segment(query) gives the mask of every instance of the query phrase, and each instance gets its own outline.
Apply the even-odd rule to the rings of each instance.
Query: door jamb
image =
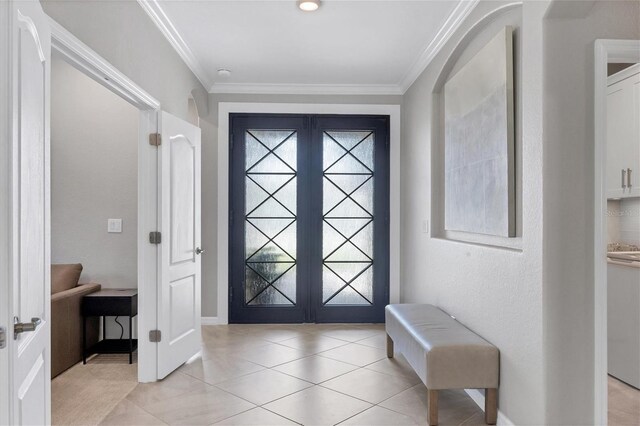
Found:
[[[390,236],[389,250],[390,254],[389,264],[390,276],[389,301],[394,304],[400,302],[400,124],[401,105],[347,104],[306,104],[284,103],[237,103],[219,102],[218,122],[218,218],[217,229],[218,233],[217,260],[218,271],[217,276],[217,324],[228,324],[229,269],[228,265],[229,255],[229,134],[229,113],[270,113],[293,114],[331,114],[354,115],[387,115],[391,118],[389,124],[390,138],[389,144],[390,176],[390,216],[389,220]]]
[[[10,268],[12,243],[10,239],[11,235],[11,225],[12,209],[10,198],[7,194],[11,194],[12,154],[12,111],[11,106],[13,101],[12,92],[12,74],[11,70],[12,40],[11,35],[13,30],[11,2],[0,2],[0,65],[1,69],[0,90],[0,246],[0,324],[6,328],[7,338],[9,338],[10,314],[9,302],[11,279],[11,273]],[[6,383],[0,384],[0,424],[9,424],[10,390],[9,379]],[[10,351],[12,342],[8,342],[7,346],[0,350],[0,374],[3,378],[10,377],[11,361]]]
[[[607,371],[607,265],[606,257],[607,235],[607,223],[605,214],[607,206],[606,177],[606,124],[607,74],[607,63],[627,63],[640,62],[640,40],[612,40],[600,39],[595,41],[594,51],[594,194],[594,311],[594,424],[607,424],[608,406]]]
[[[157,230],[158,218],[158,160],[157,148],[149,145],[149,134],[158,132],[158,114],[161,103],[150,95],[98,54],[50,17],[52,49],[61,54],[66,61],[79,70],[139,109],[138,168],[138,285],[139,301],[137,333],[138,337],[138,382],[151,382],[157,380],[157,345],[148,340],[149,331],[157,329],[157,296],[156,285],[158,277],[159,253],[158,246],[148,243],[148,232]]]

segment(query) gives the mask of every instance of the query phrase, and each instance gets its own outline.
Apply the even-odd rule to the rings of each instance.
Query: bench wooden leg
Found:
[[[428,405],[427,410],[428,408],[428,423],[430,426],[434,426],[438,424],[438,390],[432,390],[428,389],[427,391]]]
[[[485,390],[485,422],[490,425],[495,425],[497,421],[497,388],[489,388]]]
[[[389,358],[393,358],[394,354],[394,345],[393,341],[389,335],[387,333],[386,338],[387,338],[386,342],[387,356]]]

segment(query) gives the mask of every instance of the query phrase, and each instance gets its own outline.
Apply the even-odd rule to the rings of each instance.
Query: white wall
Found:
[[[80,283],[96,282],[107,288],[137,288],[137,170],[138,110],[122,99],[68,64],[55,52],[52,56],[51,83],[51,195],[52,263],[82,263],[84,267]],[[123,233],[107,233],[107,218],[119,218],[123,220]]]
[[[499,395],[499,412],[516,424],[545,424],[543,369],[542,300],[542,220],[540,202],[542,195],[541,97],[542,17],[548,5],[544,2],[529,2],[483,20],[484,16],[503,6],[508,2],[481,2],[405,95],[403,100],[402,157],[402,267],[402,301],[435,304],[497,346],[501,352],[501,381]],[[516,31],[515,44],[517,63],[516,83],[521,89],[516,105],[516,114],[522,117],[517,126],[519,145],[519,181],[517,197],[522,206],[518,213],[519,250],[484,245],[456,242],[431,236],[422,232],[422,222],[441,209],[438,179],[431,179],[441,166],[437,148],[442,142],[432,125],[433,92],[443,69],[454,71],[505,25],[513,25]],[[464,37],[474,24],[481,21],[481,25]]]
[[[594,40],[599,39],[640,39],[640,3],[636,1],[597,1],[584,17],[551,16],[545,21],[544,120],[544,267],[543,291],[544,297],[547,414],[557,424],[587,424],[593,422],[594,314],[593,255],[594,207],[594,132],[593,128],[594,76]]]
[[[418,232],[422,223],[437,206],[430,205],[430,200],[438,201],[437,187],[432,183],[431,130],[430,122],[433,90],[437,77],[455,46],[469,26],[498,5],[491,2],[481,2],[458,32],[404,97],[403,106],[403,264],[404,300],[436,303],[501,349],[500,411],[517,424],[591,424],[594,412],[593,356],[594,310],[592,261],[593,257],[593,42],[599,38],[640,39],[640,3],[631,1],[610,1],[582,2],[556,1],[550,4],[546,2],[525,2],[522,11],[521,54],[521,156],[521,214],[522,250],[508,250],[440,240]],[[515,22],[504,15],[494,26]],[[472,38],[481,40],[484,34],[480,30]]]

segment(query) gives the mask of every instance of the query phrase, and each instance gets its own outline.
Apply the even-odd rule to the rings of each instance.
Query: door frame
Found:
[[[389,224],[390,240],[389,249],[390,253],[389,260],[390,281],[389,286],[389,303],[398,303],[401,297],[400,290],[400,141],[401,123],[400,119],[401,109],[400,105],[366,104],[327,104],[317,103],[313,104],[295,103],[249,103],[219,102],[218,107],[218,211],[217,234],[218,232],[217,261],[218,270],[217,277],[217,324],[228,324],[229,312],[229,213],[229,173],[230,169],[229,146],[229,117],[230,113],[313,114],[352,115],[389,115],[389,127],[390,137],[389,150],[390,172],[390,217]]]
[[[606,137],[607,63],[629,63],[640,62],[640,40],[614,40],[600,39],[595,41],[594,48],[594,229],[594,379],[594,418],[595,424],[607,424],[608,408],[608,398],[607,377],[608,371],[607,348],[607,262],[606,258],[607,250],[607,218],[605,213],[607,205],[606,168]]]
[[[0,5],[0,64],[1,70],[0,75],[5,76],[0,81],[0,223],[0,326],[5,327],[5,334],[9,332],[8,328],[11,324],[9,320],[9,303],[11,276],[11,271],[9,267],[12,263],[11,251],[13,246],[8,237],[11,233],[12,225],[11,221],[12,213],[11,198],[7,195],[12,193],[11,175],[12,171],[12,147],[13,143],[11,99],[12,87],[10,68],[12,50],[10,34],[13,30],[12,23],[11,4],[3,1]],[[9,424],[10,390],[9,383],[0,385],[0,424]],[[11,367],[11,346],[10,337],[6,335],[7,346],[0,350],[0,374],[7,378]]]
[[[66,62],[136,107],[139,111],[138,155],[138,210],[137,214],[138,290],[138,298],[139,302],[137,327],[138,345],[138,382],[152,382],[157,380],[157,344],[150,342],[148,338],[149,331],[157,329],[157,284],[159,277],[159,247],[148,242],[148,232],[158,230],[158,149],[149,144],[149,134],[158,132],[158,114],[160,110],[160,103],[116,68],[54,20],[50,18],[52,50],[61,55]]]

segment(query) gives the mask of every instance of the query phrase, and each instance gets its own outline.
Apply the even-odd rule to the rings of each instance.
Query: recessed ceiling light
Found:
[[[318,9],[320,5],[320,0],[298,0],[297,3],[298,7],[302,10],[307,12],[314,11]]]
[[[231,75],[231,71],[227,69],[221,68],[222,69],[218,69],[217,72],[220,77],[228,77]]]

